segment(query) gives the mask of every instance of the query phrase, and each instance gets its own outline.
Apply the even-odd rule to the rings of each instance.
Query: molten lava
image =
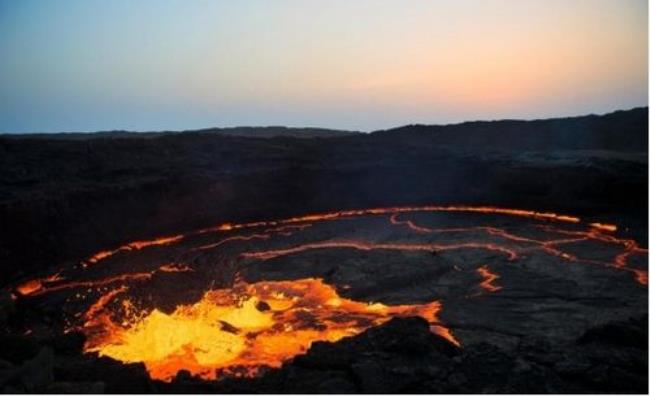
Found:
[[[413,244],[391,243],[373,243],[361,241],[345,240],[347,241],[334,241],[310,243],[296,246],[284,249],[259,251],[253,252],[245,252],[241,254],[241,257],[262,260],[266,260],[282,256],[289,255],[311,250],[320,249],[345,248],[368,251],[375,250],[423,251],[434,253],[440,251],[464,249],[481,249],[494,251],[502,253],[508,257],[508,261],[517,259],[517,253],[510,249],[498,245],[483,243],[437,244]]]
[[[149,280],[156,272],[190,272],[194,270],[183,264],[170,263],[166,264],[155,270],[147,272],[136,272],[104,277],[96,279],[73,281],[65,281],[59,274],[46,278],[29,281],[15,288],[22,296],[37,296],[46,293],[58,291],[67,289],[83,287],[95,287],[108,285],[119,282],[142,280]]]
[[[151,246],[162,246],[176,243],[191,235],[201,235],[216,232],[226,232],[234,230],[261,227],[276,227],[251,237],[264,239],[272,232],[285,232],[285,236],[290,233],[285,231],[293,227],[299,230],[310,226],[309,222],[318,222],[372,215],[393,215],[390,220],[394,224],[402,224],[396,220],[395,216],[402,213],[423,212],[458,212],[503,215],[549,221],[572,223],[580,223],[580,218],[574,216],[562,215],[550,212],[540,212],[528,210],[495,207],[489,206],[448,206],[428,205],[413,207],[395,207],[349,210],[307,215],[272,221],[260,221],[245,223],[224,223],[216,226],[198,230],[187,235],[175,235],[148,240],[131,242],[111,250],[105,250],[96,253],[81,263],[84,268],[91,264],[95,264],[120,252],[125,252],[142,249]],[[239,239],[245,240],[250,237],[234,237],[234,239],[225,240],[212,244],[199,247],[196,249],[208,249],[218,246],[222,243]],[[414,230],[421,232],[429,232],[426,228],[419,227],[409,221],[403,222]],[[593,227],[610,231],[614,225],[596,223],[592,223]]]
[[[612,224],[607,224],[595,222],[596,223],[590,223],[590,226],[594,228],[602,231],[613,232],[617,231],[617,226]]]
[[[29,295],[38,293],[45,290],[47,284],[55,282],[63,279],[58,271],[56,274],[47,277],[36,279],[31,280],[24,283],[16,287],[17,292],[22,295]]]
[[[501,277],[494,273],[485,265],[483,265],[476,270],[481,277],[482,281],[479,285],[480,287],[488,292],[495,292],[501,289],[503,287],[497,286],[493,283]]]
[[[231,289],[209,290],[198,303],[180,306],[172,313],[166,314],[155,309],[124,327],[114,322],[104,300],[94,305],[86,314],[84,329],[89,338],[85,347],[86,352],[97,352],[123,362],[143,362],[153,379],[171,380],[179,370],[185,369],[205,379],[216,379],[220,374],[237,373],[249,376],[256,374],[261,367],[278,367],[284,362],[306,351],[314,341],[336,341],[344,337],[354,335],[397,316],[420,316],[431,322],[431,330],[458,345],[451,333],[438,322],[437,315],[441,307],[439,302],[417,305],[386,306],[380,303],[367,304],[340,297],[334,288],[317,279],[310,278],[298,280],[237,285]],[[110,300],[123,289],[106,296]]]
[[[157,239],[142,241],[137,241],[131,242],[114,250],[102,251],[99,252],[90,257],[87,261],[91,264],[94,264],[119,252],[124,251],[139,250],[151,246],[155,246],[166,245],[174,243],[180,241],[185,237],[182,235],[176,235],[176,236],[156,238]]]
[[[335,341],[361,332],[397,316],[422,316],[430,322],[432,331],[458,345],[451,331],[438,321],[441,302],[394,306],[364,303],[340,297],[333,287],[313,278],[290,281],[247,283],[238,282],[230,289],[209,290],[194,304],[177,306],[173,312],[166,313],[144,302],[134,303],[140,286],[155,288],[176,282],[177,277],[197,278],[221,275],[221,263],[232,264],[236,274],[240,263],[250,268],[257,262],[318,250],[347,249],[362,251],[397,251],[447,254],[444,260],[432,260],[423,255],[422,265],[449,265],[455,252],[476,249],[497,254],[484,254],[465,274],[470,290],[480,289],[485,298],[500,290],[509,290],[508,277],[500,278],[490,260],[506,264],[525,260],[531,255],[546,255],[548,265],[588,264],[631,273],[639,284],[648,284],[647,266],[634,260],[649,252],[633,240],[616,237],[616,225],[600,223],[581,225],[578,217],[552,213],[484,206],[423,206],[359,209],[307,215],[278,220],[243,223],[227,223],[181,235],[127,243],[122,246],[96,253],[76,267],[59,269],[55,274],[27,281],[14,287],[16,300],[60,292],[74,306],[67,330],[80,329],[87,335],[86,352],[96,352],[124,362],[143,362],[153,378],[171,380],[181,368],[206,379],[220,378],[226,375],[254,375],[264,367],[275,367],[305,351],[314,341]],[[424,227],[413,220],[398,217],[420,212],[474,213],[517,217],[534,220],[534,224],[499,227],[485,225],[449,228]],[[328,239],[321,239],[323,234],[311,231],[322,222],[359,218],[365,216],[385,216],[396,229],[379,236],[400,234],[398,240],[378,240],[374,234],[354,233],[352,238],[326,233]],[[575,250],[581,244],[598,244],[596,258],[582,258],[584,250]],[[148,262],[147,257],[159,260],[163,257],[177,259],[180,263]],[[142,256],[131,262],[131,255],[143,249]],[[150,246],[160,250],[148,257]],[[111,265],[89,266],[104,260]],[[300,232],[306,233],[298,238],[285,238]],[[464,271],[454,265],[461,277]],[[63,301],[58,294],[52,301]],[[85,299],[96,295],[96,300]]]

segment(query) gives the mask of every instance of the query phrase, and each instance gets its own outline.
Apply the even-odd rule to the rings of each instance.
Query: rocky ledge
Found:
[[[83,335],[75,333],[44,339],[3,334],[0,338],[0,388],[5,393],[39,392],[48,393],[349,393],[648,393],[648,316],[644,315],[592,328],[572,342],[560,345],[538,338],[522,338],[516,350],[507,351],[487,343],[458,348],[444,339],[430,332],[426,321],[418,317],[397,318],[354,337],[350,337],[335,343],[315,342],[306,354],[298,356],[278,369],[268,369],[258,378],[229,378],[218,381],[205,381],[181,371],[171,383],[150,380],[142,364],[125,365],[108,358],[82,354]]]

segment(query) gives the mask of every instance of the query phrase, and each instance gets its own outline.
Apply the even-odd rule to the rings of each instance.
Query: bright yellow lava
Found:
[[[152,378],[170,381],[179,370],[184,369],[205,379],[214,379],[226,374],[254,376],[262,366],[277,367],[298,354],[305,352],[314,341],[336,341],[344,337],[357,334],[370,327],[378,325],[396,316],[422,316],[432,324],[431,330],[457,343],[449,331],[438,323],[437,314],[441,307],[439,302],[419,305],[387,306],[379,303],[369,304],[339,297],[335,289],[318,279],[309,278],[295,281],[265,282],[238,285],[233,288],[209,291],[196,304],[180,306],[170,315],[155,309],[130,325],[124,326],[114,323],[105,301],[88,311],[84,328],[88,338],[85,350],[108,356],[123,362],[143,362]]]

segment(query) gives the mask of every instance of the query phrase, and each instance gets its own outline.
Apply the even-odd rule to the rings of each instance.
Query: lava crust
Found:
[[[643,297],[647,292],[647,251],[631,239],[616,236],[615,225],[586,223],[576,216],[507,208],[430,206],[377,208],[306,215],[286,219],[223,224],[180,235],[130,243],[97,253],[76,264],[60,268],[55,273],[15,285],[14,298],[60,312],[61,323],[46,326],[37,319],[22,321],[22,333],[79,332],[85,334],[83,353],[109,357],[127,364],[143,363],[151,379],[171,382],[180,374],[208,380],[262,376],[270,370],[288,364],[319,341],[334,342],[355,335],[399,317],[419,316],[428,322],[430,330],[455,348],[466,349],[487,342],[512,353],[523,339],[538,337],[560,344],[569,342],[595,326],[648,311]],[[618,310],[603,310],[602,306],[617,306]]]

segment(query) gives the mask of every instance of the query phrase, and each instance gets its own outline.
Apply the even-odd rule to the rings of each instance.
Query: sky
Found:
[[[648,105],[648,3],[640,0],[245,0],[230,1],[176,0],[20,0],[0,0],[0,133],[117,130],[180,130],[210,127],[279,125],[306,126],[368,131],[415,123],[436,124],[482,119],[520,118],[525,119],[600,113]]]

